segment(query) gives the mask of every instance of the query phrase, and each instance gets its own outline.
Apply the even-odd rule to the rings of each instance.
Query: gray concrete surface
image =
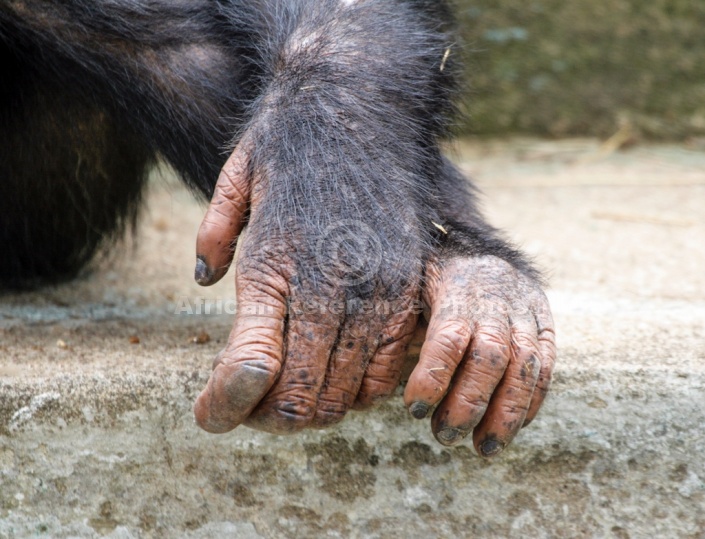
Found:
[[[464,144],[456,157],[483,186],[489,217],[532,253],[551,276],[550,296],[559,332],[560,357],[552,393],[540,416],[499,459],[489,463],[478,459],[468,445],[446,450],[433,441],[428,422],[410,420],[398,396],[372,413],[354,414],[334,429],[281,438],[242,428],[223,436],[211,436],[194,427],[190,404],[206,380],[211,359],[227,337],[230,315],[174,314],[198,298],[232,298],[230,278],[214,289],[200,290],[191,280],[194,237],[202,210],[182,189],[167,181],[155,181],[137,243],[103,260],[99,271],[78,282],[27,295],[0,297],[0,538],[41,537],[243,537],[617,537],[705,537],[705,211],[705,154],[673,146],[642,147],[611,155],[590,139],[553,143],[518,139],[510,142]]]

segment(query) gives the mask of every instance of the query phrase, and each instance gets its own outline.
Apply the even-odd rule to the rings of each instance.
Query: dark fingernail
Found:
[[[197,259],[194,276],[197,283],[203,285],[209,284],[212,279],[212,273],[209,269],[204,260],[199,256]]]
[[[445,428],[437,433],[437,436],[442,443],[452,444],[460,440],[461,433],[458,429],[454,428]]]
[[[480,451],[483,457],[492,457],[498,454],[503,450],[504,446],[502,443],[495,439],[488,439],[483,442],[480,447]]]
[[[415,402],[410,406],[409,411],[414,418],[419,419],[424,419],[427,415],[429,411],[430,406],[422,402]]]

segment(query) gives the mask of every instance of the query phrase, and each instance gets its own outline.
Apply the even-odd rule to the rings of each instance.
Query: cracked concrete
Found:
[[[80,281],[31,294],[0,296],[0,537],[392,537],[705,537],[705,247],[705,154],[679,146],[645,146],[610,155],[591,139],[554,142],[517,140],[462,144],[455,157],[483,188],[488,216],[528,250],[548,272],[561,352],[551,396],[536,421],[494,462],[481,461],[468,445],[444,449],[432,439],[428,423],[410,419],[398,396],[373,413],[353,414],[335,429],[282,438],[241,428],[228,435],[211,436],[194,427],[190,405],[207,378],[210,362],[227,338],[230,314],[194,314],[200,303],[227,311],[233,285],[228,277],[214,288],[202,289],[192,282],[193,244],[202,210],[181,187],[167,180],[154,180],[138,242],[102,260],[97,270]]]

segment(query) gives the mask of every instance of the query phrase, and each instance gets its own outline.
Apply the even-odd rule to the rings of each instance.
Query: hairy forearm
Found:
[[[313,228],[322,232],[330,225],[351,220],[376,223],[375,234],[391,256],[421,257],[420,246],[428,245],[436,209],[432,178],[427,175],[439,136],[443,134],[451,108],[454,87],[449,35],[439,29],[444,22],[438,13],[423,12],[418,2],[388,1],[333,2],[329,1],[290,2],[271,0],[259,13],[277,13],[277,17],[258,21],[255,12],[247,16],[258,53],[257,64],[265,68],[254,81],[261,91],[249,110],[249,119],[245,132],[252,143],[251,164],[263,177],[268,219],[275,225],[288,228],[293,205]]]
[[[247,31],[257,43],[258,65],[264,66],[260,82],[269,97],[278,96],[291,101],[301,94],[314,94],[318,99],[345,104],[354,99],[359,119],[374,122],[384,119],[396,124],[400,136],[439,134],[445,126],[451,107],[451,95],[454,88],[454,57],[451,53],[452,34],[442,28],[451,27],[441,1],[431,8],[418,3],[401,0],[311,0],[296,2],[288,0],[269,0],[245,18],[250,22]],[[276,12],[276,17],[260,17]]]

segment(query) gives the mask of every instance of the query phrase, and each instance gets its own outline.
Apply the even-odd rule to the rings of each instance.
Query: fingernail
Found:
[[[460,440],[461,433],[458,429],[454,428],[445,428],[437,433],[437,436],[442,443],[452,444]]]
[[[495,439],[487,439],[481,444],[480,449],[481,454],[485,457],[492,457],[498,454],[502,451],[504,447],[502,443]]]
[[[423,419],[427,416],[430,406],[422,402],[417,401],[410,406],[409,411],[414,418],[419,419]]]
[[[194,275],[195,279],[198,284],[205,285],[211,282],[212,277],[212,273],[207,266],[204,260],[199,256],[197,259]]]

